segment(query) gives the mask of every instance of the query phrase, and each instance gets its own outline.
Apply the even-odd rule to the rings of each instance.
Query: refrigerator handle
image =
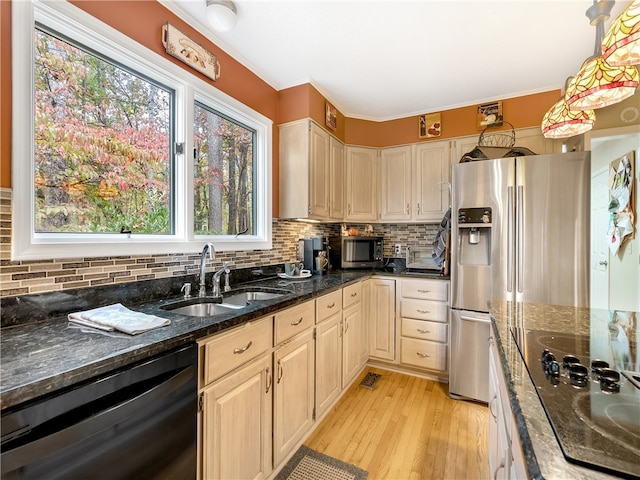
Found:
[[[524,199],[523,190],[524,186],[520,185],[517,188],[517,197],[516,201],[517,215],[517,230],[516,235],[517,241],[516,252],[516,269],[517,281],[516,285],[518,294],[523,292],[523,265],[524,243],[524,212],[523,199]]]
[[[514,262],[514,254],[513,250],[514,240],[514,187],[511,186],[507,188],[507,250],[507,283],[506,281],[507,287],[508,299],[513,300],[512,296],[514,289],[514,276],[513,272]]]

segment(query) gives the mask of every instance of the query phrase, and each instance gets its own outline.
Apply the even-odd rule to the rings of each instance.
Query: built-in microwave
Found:
[[[345,269],[352,268],[375,268],[383,266],[383,237],[348,236],[330,237],[330,261],[332,266]]]

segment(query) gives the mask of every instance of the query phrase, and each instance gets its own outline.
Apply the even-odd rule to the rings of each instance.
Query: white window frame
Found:
[[[12,87],[13,91],[12,146],[12,189],[13,193],[12,260],[37,260],[41,259],[182,253],[199,252],[205,242],[212,242],[217,252],[272,249],[271,219],[272,215],[271,195],[272,179],[272,121],[264,116],[159,55],[65,1],[47,2],[35,0],[12,3]],[[34,108],[33,100],[34,29],[36,21],[70,38],[81,38],[81,43],[130,68],[175,90],[176,105],[175,116],[175,141],[184,145],[184,154],[176,156],[174,200],[174,233],[170,235],[82,234],[36,233],[34,219]],[[193,229],[193,155],[187,154],[194,151],[193,125],[194,103],[195,99],[255,130],[255,144],[254,187],[256,191],[254,210],[256,235],[195,235]]]

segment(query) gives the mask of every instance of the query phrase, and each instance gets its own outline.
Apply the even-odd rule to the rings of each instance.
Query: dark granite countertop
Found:
[[[372,275],[411,277],[426,279],[444,279],[437,275],[407,272],[389,272],[366,270],[336,271],[302,281],[281,280],[271,272],[262,279],[250,282],[250,286],[286,288],[292,293],[276,299],[252,303],[240,313],[235,312],[211,317],[191,317],[164,310],[162,306],[181,299],[180,286],[184,279],[167,279],[163,281],[152,281],[152,288],[147,281],[121,285],[107,289],[83,289],[72,293],[64,292],[2,299],[3,326],[0,337],[0,407],[4,409],[136,362],[287,307],[332,291]],[[118,302],[122,303],[129,308],[170,319],[172,325],[133,336],[115,332],[105,332],[69,323],[66,314]],[[234,289],[247,285],[232,282]],[[25,312],[32,317],[24,322]]]
[[[492,326],[504,373],[511,406],[516,422],[529,477],[535,479],[570,479],[574,480],[589,479],[597,480],[619,478],[596,470],[583,467],[567,461],[564,456],[550,424],[511,331],[512,328],[524,328],[585,335],[589,334],[589,325],[595,319],[600,320],[609,316],[609,311],[587,308],[499,301],[489,303],[492,320]]]

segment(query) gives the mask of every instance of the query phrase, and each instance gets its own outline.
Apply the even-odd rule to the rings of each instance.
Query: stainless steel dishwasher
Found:
[[[1,419],[1,465],[2,479],[95,479],[100,478],[119,479],[164,478],[193,480],[196,476],[197,428],[197,346],[193,345],[158,356],[83,383],[61,392],[3,411]]]

